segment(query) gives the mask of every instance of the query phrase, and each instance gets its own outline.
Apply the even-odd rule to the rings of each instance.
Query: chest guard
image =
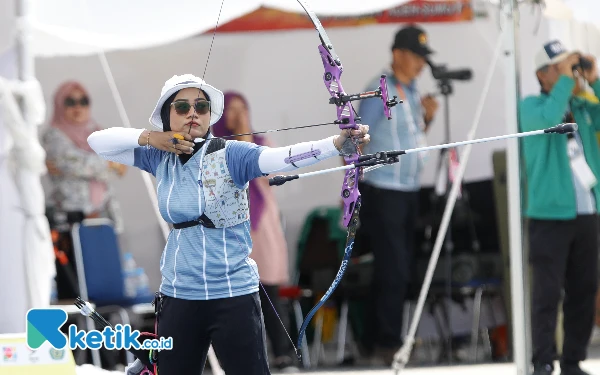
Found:
[[[249,204],[249,196],[248,185],[243,190],[236,187],[228,169],[226,161],[225,139],[213,138],[207,147],[206,152],[202,159],[202,172],[200,184],[204,195],[204,205],[203,214],[199,221],[203,225],[207,227],[222,228],[235,226],[250,219]]]

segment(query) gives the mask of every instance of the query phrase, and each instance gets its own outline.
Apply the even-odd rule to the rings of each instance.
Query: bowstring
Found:
[[[205,76],[208,64],[208,63],[211,53],[215,37],[219,22],[224,2],[224,0],[222,0],[217,20],[213,33],[211,43],[204,70],[202,78],[203,82],[205,77]]]
[[[259,276],[254,269],[250,265],[246,263],[258,281],[273,310],[286,334],[296,353],[298,350],[291,337],[281,318],[261,281]],[[220,210],[228,225],[230,224],[228,216],[225,213],[221,205],[217,204]],[[240,240],[235,231],[232,231],[241,250],[244,250]],[[210,185],[208,186],[212,195],[218,200],[217,196]],[[207,139],[206,145],[202,146],[208,148],[211,139]],[[195,160],[197,165],[199,169],[202,169],[198,160]],[[247,229],[245,221],[244,224],[244,229],[249,232],[251,231]],[[249,246],[244,239],[247,248]]]
[[[255,131],[247,133],[234,134],[225,136],[218,136],[220,137],[215,136],[212,138],[220,138],[225,139],[240,136],[250,135],[263,134],[275,132],[292,130],[303,129],[307,128],[324,126],[331,125],[337,125],[337,122],[325,122],[327,123],[322,123],[306,125],[297,126],[284,128],[264,130],[265,131]]]
[[[219,11],[216,23],[211,40],[211,42],[204,70],[202,77],[202,81],[201,86],[203,85],[208,64],[212,50],[215,38],[219,23],[221,14],[225,0],[222,0]],[[200,98],[200,92],[203,90],[200,88],[198,93],[198,97],[197,100],[201,99]],[[188,134],[190,134],[191,130],[191,125],[189,131],[188,129]],[[209,111],[212,112],[212,107],[211,105]],[[195,107],[194,109],[194,114],[195,112]],[[210,125],[209,127],[209,132],[210,130]],[[209,104],[210,106],[210,102],[209,100]]]

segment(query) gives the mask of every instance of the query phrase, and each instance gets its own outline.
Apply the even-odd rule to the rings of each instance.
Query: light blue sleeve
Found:
[[[381,98],[368,98],[360,101],[358,113],[361,118],[361,123],[369,126],[371,130],[377,125],[384,116],[383,105]],[[374,81],[367,87],[365,91],[369,91],[377,89],[379,86],[379,80]]]
[[[250,142],[236,141],[232,140],[227,142],[226,147],[226,163],[231,176],[236,186],[241,189],[252,179],[264,176],[260,169],[258,161],[261,152],[267,148],[266,146],[260,146]]]
[[[156,170],[165,152],[152,147],[148,149],[145,147],[139,147],[134,149],[134,166],[140,169],[150,173],[156,177]]]

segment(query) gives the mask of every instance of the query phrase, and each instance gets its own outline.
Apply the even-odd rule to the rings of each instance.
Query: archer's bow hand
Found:
[[[356,153],[356,147],[360,144],[364,145],[370,143],[370,136],[368,133],[369,129],[369,125],[365,125],[361,124],[358,129],[352,129],[350,128],[342,130],[339,136],[334,139],[334,143],[335,147],[339,150],[341,154],[346,155]]]

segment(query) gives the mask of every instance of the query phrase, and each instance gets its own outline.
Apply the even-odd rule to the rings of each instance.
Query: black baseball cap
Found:
[[[423,57],[427,57],[430,54],[434,53],[427,44],[428,40],[427,35],[424,30],[414,25],[410,25],[401,29],[396,33],[392,49],[407,49]]]

